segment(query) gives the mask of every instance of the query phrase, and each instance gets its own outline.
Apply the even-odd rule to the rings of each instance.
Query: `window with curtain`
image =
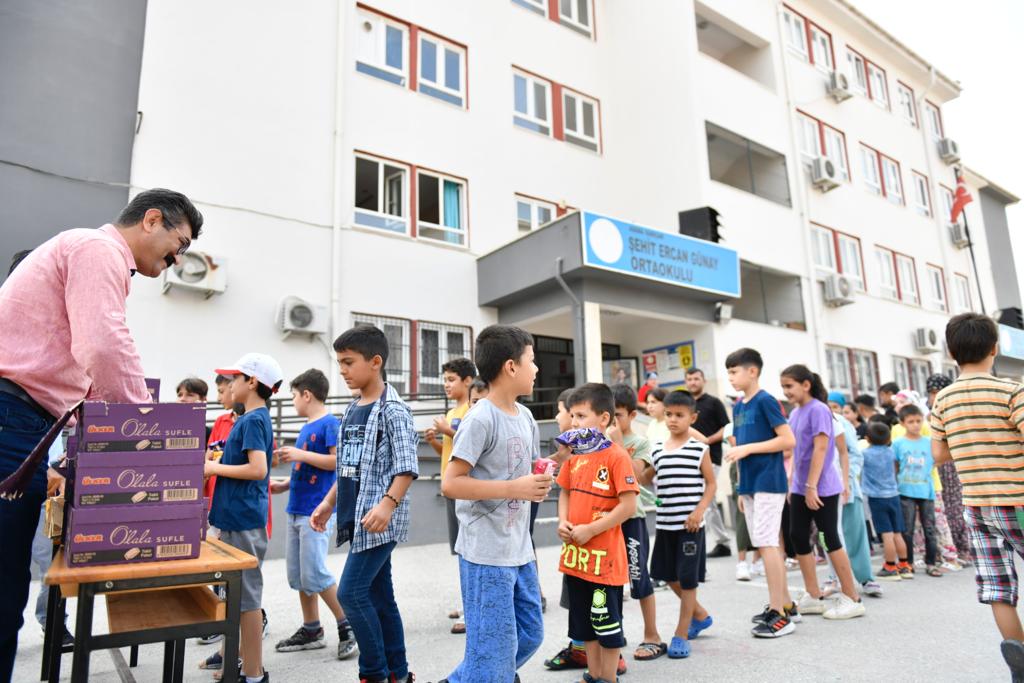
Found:
[[[463,181],[450,178],[423,171],[417,171],[418,236],[461,246],[466,245],[464,191],[465,185]]]

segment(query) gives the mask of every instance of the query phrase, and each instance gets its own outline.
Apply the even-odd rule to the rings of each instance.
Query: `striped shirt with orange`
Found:
[[[1024,417],[1024,385],[981,373],[961,374],[956,382],[939,392],[935,399],[930,418],[933,439],[946,442],[956,467],[963,489],[963,505],[971,507],[1024,505],[1024,439],[1020,430]]]

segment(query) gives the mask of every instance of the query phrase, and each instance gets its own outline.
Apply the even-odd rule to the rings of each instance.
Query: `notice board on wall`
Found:
[[[642,353],[642,360],[644,368],[644,376],[650,372],[657,372],[659,379],[659,385],[663,387],[681,386],[685,384],[685,375],[687,370],[695,366],[696,353],[694,340],[689,340],[664,346],[646,349]]]

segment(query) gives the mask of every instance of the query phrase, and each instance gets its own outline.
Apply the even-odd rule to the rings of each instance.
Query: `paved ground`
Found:
[[[771,679],[793,681],[999,681],[1009,679],[998,651],[998,637],[988,609],[976,603],[971,569],[937,579],[920,576],[914,581],[886,584],[883,599],[868,599],[868,616],[848,622],[828,622],[818,617],[807,617],[795,634],[772,642],[749,637],[749,616],[760,609],[767,594],[763,582],[741,583],[734,581],[734,563],[728,558],[709,561],[709,582],[700,589],[700,599],[711,611],[717,624],[695,642],[693,657],[678,662],[666,658],[644,663],[630,661],[625,683],[653,683],[683,681],[762,681]],[[456,562],[443,544],[400,547],[394,558],[396,592],[405,620],[410,662],[420,681],[435,681],[447,674],[461,658],[464,637],[448,634],[447,611],[457,603]],[[277,682],[354,681],[358,672],[355,661],[338,662],[332,658],[337,636],[330,633],[327,650],[280,654],[273,651],[274,642],[289,635],[301,622],[296,596],[286,586],[284,559],[265,562],[265,605],[270,617],[271,636],[265,641],[265,664]],[[545,620],[547,635],[543,649],[519,672],[526,683],[567,683],[580,679],[571,672],[553,673],[544,669],[541,661],[565,644],[565,613],[556,606],[560,579],[556,569],[558,547],[543,546],[538,550],[543,588],[552,603]],[[15,681],[38,681],[42,636],[28,608],[15,671]],[[135,680],[145,682],[160,680],[162,647],[145,646]],[[215,648],[190,643],[186,653],[186,681],[211,682],[212,677],[195,666]],[[670,638],[678,603],[668,591],[658,591],[657,600],[663,639]],[[91,682],[118,681],[109,653],[93,653]],[[642,632],[637,603],[626,602],[625,625],[630,643],[637,643]],[[97,632],[105,628],[105,609],[97,605]],[[345,557],[333,554],[328,562],[339,573]],[[71,658],[65,657],[62,681],[68,678]],[[798,573],[789,573],[790,585],[799,585]],[[30,607],[36,598],[34,585]]]

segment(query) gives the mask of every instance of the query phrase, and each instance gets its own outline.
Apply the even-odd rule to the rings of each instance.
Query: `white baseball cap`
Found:
[[[215,369],[216,373],[228,376],[242,374],[256,378],[259,382],[272,389],[276,393],[283,378],[283,372],[278,362],[268,355],[259,353],[248,353],[226,368]]]

